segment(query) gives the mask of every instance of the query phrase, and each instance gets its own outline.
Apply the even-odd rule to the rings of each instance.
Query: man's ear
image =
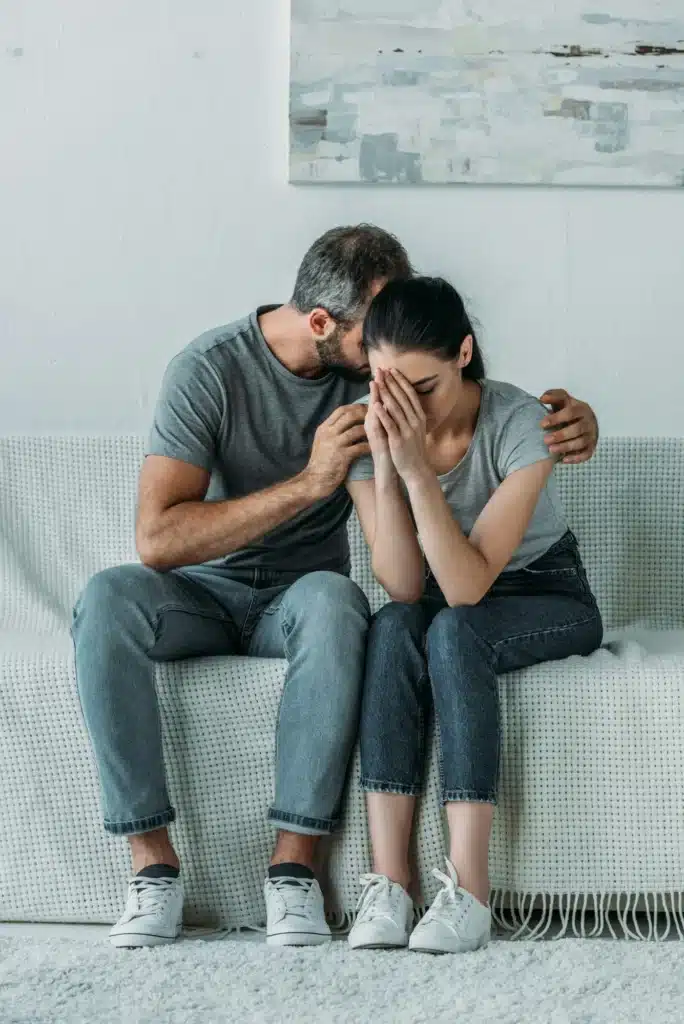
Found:
[[[333,332],[335,328],[335,322],[326,310],[317,306],[309,314],[309,324],[313,335],[318,338],[324,339]]]

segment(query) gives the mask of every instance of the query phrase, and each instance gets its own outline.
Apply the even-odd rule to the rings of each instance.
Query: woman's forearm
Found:
[[[437,476],[427,468],[424,473],[407,481],[408,494],[425,558],[448,604],[452,606],[477,604],[490,585],[490,570],[484,557],[468,540],[454,517],[441,489]]]
[[[375,525],[372,549],[372,566],[374,574],[393,600],[407,603],[415,601],[422,595],[424,584],[424,561],[408,506],[401,488],[401,481],[390,461],[388,464],[376,463],[375,472]]]

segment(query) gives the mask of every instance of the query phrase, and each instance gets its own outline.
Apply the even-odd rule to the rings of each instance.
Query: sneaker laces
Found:
[[[395,909],[395,902],[392,897],[392,882],[387,876],[373,873],[367,873],[360,876],[360,883],[364,887],[357,905],[357,920],[363,919],[369,921],[381,916],[391,917]]]
[[[283,916],[290,915],[305,918],[309,916],[308,898],[315,880],[284,876],[270,879],[270,885],[281,897],[285,905],[285,911]]]
[[[136,898],[137,908],[133,915],[134,917],[157,914],[163,912],[176,882],[176,878],[156,878],[135,876],[130,881],[130,887]]]
[[[438,893],[433,903],[425,915],[424,920],[431,919],[438,914],[448,917],[455,924],[460,915],[461,905],[464,898],[464,893],[458,889],[458,876],[455,868],[449,859],[445,857],[448,874],[434,868],[432,873],[435,878],[442,883],[443,888]]]

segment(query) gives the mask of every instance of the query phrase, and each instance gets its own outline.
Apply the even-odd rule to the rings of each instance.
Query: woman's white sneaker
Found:
[[[434,953],[459,953],[471,951],[484,947],[489,942],[491,930],[491,911],[468,892],[458,886],[458,876],[452,863],[447,859],[448,875],[434,869],[433,873],[443,884],[432,905],[413,931],[409,941],[409,948],[414,951]]]
[[[414,914],[413,902],[408,894],[400,884],[391,881],[387,876],[369,873],[362,876],[360,880],[364,888],[358,905],[356,920],[348,936],[349,945],[354,949],[364,948],[379,949],[407,947]]]
[[[264,885],[264,895],[267,912],[267,943],[271,945],[294,946],[315,945],[325,943],[331,939],[331,933],[325,917],[323,896],[318,882],[312,878],[289,876],[280,876],[273,878],[267,878]]]
[[[129,881],[127,904],[123,915],[110,931],[110,940],[114,946],[127,948],[159,945],[174,942],[180,933],[182,924],[183,896],[183,885],[180,877],[147,877],[137,874]]]

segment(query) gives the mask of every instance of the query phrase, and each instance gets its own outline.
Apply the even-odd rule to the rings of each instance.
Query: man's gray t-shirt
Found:
[[[263,307],[239,322],[204,333],[173,359],[166,370],[154,417],[146,454],[165,456],[195,465],[212,473],[207,500],[236,499],[293,477],[307,466],[316,429],[339,406],[354,402],[368,392],[367,384],[346,381],[332,374],[316,379],[301,378],[291,373],[271,352],[259,327],[258,316],[276,307]],[[214,562],[228,568],[308,571],[325,569],[346,572],[349,567],[349,551],[345,524],[352,505],[343,485],[327,498],[322,499],[247,547]]]
[[[482,390],[481,403],[474,435],[466,454],[456,467],[439,477],[442,490],[457,522],[467,537],[484,506],[503,480],[517,470],[548,458],[549,453],[540,424],[546,413],[544,406],[535,398],[515,386],[486,379],[481,382]],[[542,491],[524,538],[504,571],[512,571],[525,567],[545,553],[569,529],[552,475]],[[370,479],[374,476],[372,456],[364,456],[353,463],[347,481]]]

